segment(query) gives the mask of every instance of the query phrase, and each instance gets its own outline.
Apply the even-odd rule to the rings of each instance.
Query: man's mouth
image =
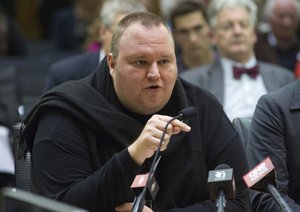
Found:
[[[147,89],[152,90],[157,90],[161,87],[157,85],[153,85],[148,87],[147,88]]]

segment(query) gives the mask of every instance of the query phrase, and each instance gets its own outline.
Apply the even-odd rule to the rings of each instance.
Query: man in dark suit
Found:
[[[277,182],[278,190],[282,196],[294,211],[300,211],[300,174],[299,170],[300,164],[299,157],[300,141],[299,143],[300,133],[300,78],[292,83],[276,91],[261,97],[257,105],[252,121],[251,129],[249,137],[249,141],[247,147],[247,154],[250,168],[255,166],[261,162],[264,159],[269,156],[273,163],[277,174]],[[270,195],[261,193],[255,193],[252,203],[255,211],[278,211],[277,206]]]
[[[44,91],[47,91],[56,86],[66,81],[71,80],[77,80],[82,78],[86,76],[93,71],[104,57],[104,56],[110,52],[110,45],[111,41],[112,33],[114,29],[120,20],[126,15],[132,12],[139,11],[145,11],[146,9],[142,4],[135,0],[106,0],[103,4],[100,15],[100,20],[101,20],[99,32],[99,38],[101,42],[102,47],[100,52],[91,52],[85,53],[68,58],[53,64],[50,68],[49,73],[46,80]]]
[[[47,91],[56,86],[66,81],[71,80],[75,80],[80,79],[86,76],[92,72],[97,66],[99,62],[100,56],[99,58],[100,52],[87,52],[89,53],[85,53],[67,58],[52,64],[49,70],[46,80],[44,91]]]
[[[213,30],[213,40],[219,52],[220,56],[219,60],[212,64],[195,68],[187,71],[181,74],[183,78],[199,86],[208,90],[213,93],[222,104],[227,115],[232,120],[236,117],[252,117],[257,101],[260,96],[268,92],[273,91],[285,85],[294,80],[293,74],[286,69],[269,64],[263,63],[257,61],[254,52],[254,45],[256,41],[255,27],[256,19],[256,5],[250,0],[235,0],[231,1],[221,0],[213,0],[210,5],[208,13],[211,26]]]

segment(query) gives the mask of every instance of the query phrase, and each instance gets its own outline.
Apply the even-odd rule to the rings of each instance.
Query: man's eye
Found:
[[[170,63],[169,62],[169,60],[165,59],[164,60],[160,60],[159,63],[160,64],[162,65]]]
[[[146,63],[147,62],[143,60],[140,60],[136,61],[136,64],[139,65],[145,65]]]
[[[203,26],[199,25],[197,26],[196,26],[192,29],[197,33],[201,33],[203,28]]]
[[[182,35],[186,35],[190,32],[189,31],[188,29],[182,29],[178,30],[178,33]]]
[[[250,22],[248,21],[242,21],[240,24],[241,27],[245,29],[249,27],[250,26]]]

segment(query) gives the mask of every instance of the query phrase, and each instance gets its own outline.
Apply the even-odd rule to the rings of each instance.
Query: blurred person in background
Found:
[[[102,0],[75,0],[71,5],[57,9],[53,15],[51,23],[50,30],[51,38],[53,41],[56,48],[61,49],[82,49],[85,40],[87,35],[87,29],[90,25],[98,16],[99,10],[102,4]]]
[[[38,0],[37,2],[36,0],[37,14],[38,16],[41,33],[41,37],[43,40],[47,40],[50,39],[51,33],[51,24],[53,17],[53,16],[57,10],[62,9],[60,8],[68,7],[73,4],[74,4],[74,1],[72,0]]]
[[[11,17],[7,15],[2,6],[0,2],[0,56],[26,56],[27,54],[27,47],[26,40],[23,35],[16,22]]]
[[[263,61],[268,62],[282,66],[288,69],[292,72],[296,70],[297,56],[300,61],[300,42],[299,37],[297,33],[299,27],[300,13],[300,0],[266,0],[264,10],[265,20],[270,28],[269,32],[258,32],[258,38],[257,42],[255,46],[255,51],[257,59]]]
[[[183,72],[188,69],[191,69],[198,66],[214,62],[214,52],[210,41],[210,37],[211,33],[205,9],[201,4],[191,1],[185,1],[180,3],[171,11],[169,20],[174,37],[177,48],[176,55],[178,70],[179,72]]]
[[[160,0],[138,0],[139,2],[145,6],[146,10],[155,14],[160,15],[161,15]],[[172,0],[171,2],[168,2],[168,4],[172,4],[174,3],[172,2],[176,0]]]
[[[88,27],[87,32],[87,36],[84,42],[84,46],[83,47],[85,52],[99,52],[101,48],[101,42],[99,36],[99,32],[101,23],[100,18],[96,18]]]
[[[212,28],[212,39],[218,51],[219,59],[212,64],[198,67],[184,72],[181,76],[187,80],[201,87],[206,89],[216,96],[219,101],[223,104],[225,112],[231,120],[237,117],[252,117],[257,102],[260,96],[268,92],[276,90],[294,80],[293,74],[288,70],[282,67],[257,61],[254,51],[254,45],[256,41],[256,33],[255,29],[256,21],[256,12],[257,8],[252,0],[213,0],[210,5],[208,10],[209,22]]]
[[[71,80],[75,80],[80,79],[86,76],[92,72],[96,68],[100,62],[110,51],[110,44],[112,36],[113,31],[120,20],[127,14],[137,11],[147,11],[143,4],[140,3],[136,0],[106,0],[103,4],[101,9],[100,16],[96,19],[100,18],[98,34],[98,38],[100,41],[101,48],[97,51],[86,52],[79,55],[73,56],[57,62],[53,64],[50,68],[46,81],[44,91],[47,91],[56,86],[66,81]]]

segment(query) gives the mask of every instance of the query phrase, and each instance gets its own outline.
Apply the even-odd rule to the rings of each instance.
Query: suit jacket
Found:
[[[216,61],[214,63],[198,67],[184,72],[180,76],[186,80],[209,91],[216,96],[216,97],[223,105],[224,101],[224,76],[223,69],[220,62]],[[261,74],[267,90],[269,92],[274,91],[293,81],[295,79],[293,74],[289,70],[279,66],[266,63],[262,62],[258,62],[260,73]]]
[[[276,91],[261,97],[258,103],[253,117],[252,122],[249,140],[247,147],[247,154],[250,168],[255,166],[268,156],[270,157],[274,165],[276,172],[278,189],[285,200],[295,211],[300,211],[300,159],[299,155],[300,145],[300,78],[294,82]],[[260,193],[256,193],[253,198],[253,205],[256,210],[254,211],[278,211],[277,207],[270,195]]]
[[[82,78],[88,75],[98,66],[99,62],[99,52],[90,52],[86,53],[83,53],[57,62],[51,65],[46,81],[44,89],[45,92],[58,85],[66,81],[73,80],[77,80]]]

